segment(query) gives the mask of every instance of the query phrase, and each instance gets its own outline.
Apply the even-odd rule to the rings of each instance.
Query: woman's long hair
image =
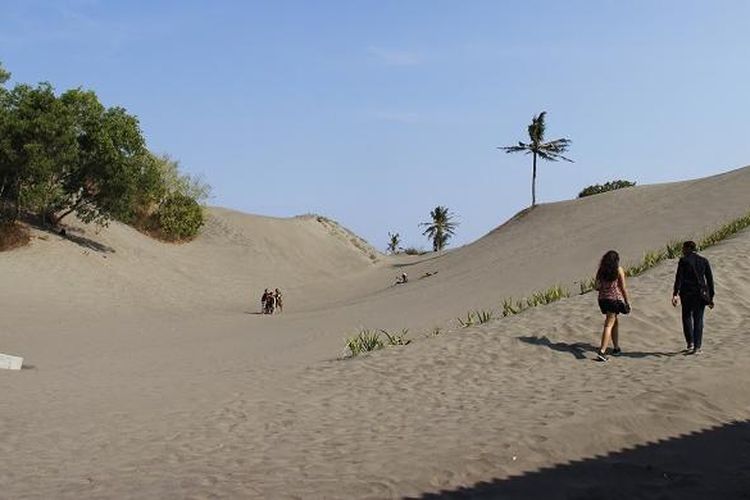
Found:
[[[620,261],[619,255],[615,250],[610,250],[603,255],[596,276],[596,281],[601,282],[610,282],[616,280],[618,276],[619,265]]]

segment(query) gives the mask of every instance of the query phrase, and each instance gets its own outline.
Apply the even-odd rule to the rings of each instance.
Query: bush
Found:
[[[424,250],[421,248],[412,247],[408,247],[403,249],[402,253],[403,253],[407,255],[424,255],[429,252]]]
[[[30,240],[28,229],[15,222],[0,222],[0,251],[10,250],[19,247],[26,245]]]
[[[634,182],[623,180],[614,180],[606,183],[602,185],[598,184],[592,185],[585,188],[579,193],[578,198],[582,198],[584,197],[602,193],[619,189],[635,186],[637,184]]]
[[[168,196],[161,204],[156,214],[159,225],[163,234],[167,239],[178,240],[190,239],[196,236],[200,228],[204,223],[203,210],[197,201],[191,197],[179,194]]]

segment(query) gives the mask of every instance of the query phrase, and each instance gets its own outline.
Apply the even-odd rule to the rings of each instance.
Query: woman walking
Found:
[[[612,355],[617,355],[621,353],[619,342],[619,328],[618,315],[622,313],[626,314],[630,312],[630,304],[625,282],[625,274],[620,264],[619,254],[613,250],[609,250],[602,258],[596,276],[596,287],[598,291],[598,303],[601,311],[605,316],[601,342],[597,355],[597,361],[607,361],[606,350],[611,339],[613,345]]]

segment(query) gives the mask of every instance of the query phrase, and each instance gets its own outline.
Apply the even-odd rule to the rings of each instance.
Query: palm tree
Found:
[[[557,161],[561,159],[572,163],[573,160],[561,155],[567,151],[571,141],[566,138],[557,139],[548,142],[544,142],[545,125],[545,118],[546,112],[544,111],[538,115],[533,117],[532,122],[528,127],[529,143],[520,142],[515,146],[501,147],[497,148],[509,153],[524,152],[527,154],[533,154],[532,175],[532,208],[536,205],[535,183],[537,172],[537,156],[548,161]]]
[[[389,242],[387,248],[388,251],[392,254],[397,253],[400,247],[400,233],[388,233],[389,238]]]
[[[433,221],[420,223],[420,226],[426,227],[423,234],[433,241],[433,250],[438,251],[442,250],[449,240],[454,234],[455,230],[459,223],[454,221],[454,215],[449,212],[448,207],[438,206],[429,213]]]

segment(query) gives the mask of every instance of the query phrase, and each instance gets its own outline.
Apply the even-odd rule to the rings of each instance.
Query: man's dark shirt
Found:
[[[692,253],[679,259],[674,285],[674,295],[699,295],[701,285],[696,278],[696,272],[701,281],[705,280],[710,298],[713,299],[714,295],[714,285],[712,273],[710,265],[707,259],[695,253]],[[695,273],[693,270],[694,265]]]

